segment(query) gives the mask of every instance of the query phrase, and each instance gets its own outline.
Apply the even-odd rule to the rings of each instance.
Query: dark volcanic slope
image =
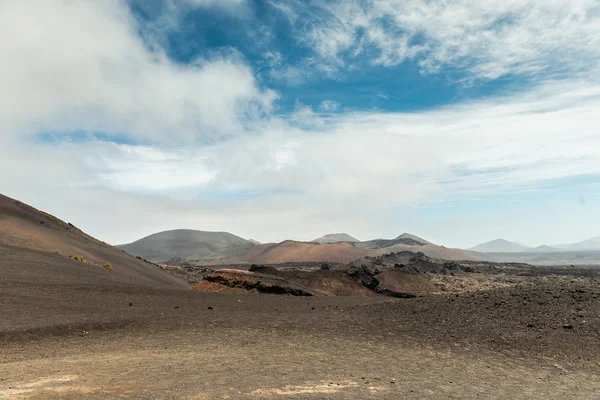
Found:
[[[0,195],[0,246],[4,263],[0,264],[0,273],[4,281],[12,279],[19,281],[25,280],[40,283],[63,282],[68,279],[78,276],[73,282],[81,285],[85,283],[118,282],[158,287],[187,288],[187,284],[163,271],[156,266],[143,261],[86,234],[74,226],[16,200]],[[109,262],[115,271],[108,271],[102,267]],[[81,256],[86,262],[73,261],[72,256]],[[31,261],[25,264],[21,263],[24,258]]]
[[[216,260],[229,257],[234,257],[244,253],[251,247],[255,245],[253,242],[226,232],[212,232],[181,229],[161,232],[151,235],[129,244],[116,246],[134,255],[142,257],[155,262],[165,262],[175,258],[184,260],[189,259]]]

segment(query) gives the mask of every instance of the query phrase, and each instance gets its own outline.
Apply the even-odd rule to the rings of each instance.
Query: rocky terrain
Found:
[[[249,265],[243,264],[231,265],[224,269],[218,266],[196,266],[189,263],[160,265],[194,286],[196,291],[227,293],[271,293],[275,292],[308,296],[372,296],[377,294],[394,297],[407,298],[431,294],[459,293],[512,287],[525,282],[536,282],[541,278],[563,278],[600,279],[600,268],[592,266],[543,267],[520,263],[504,263],[465,261],[460,262],[428,258],[424,254],[405,251],[376,257],[367,257],[348,263],[290,263],[274,265]]]
[[[597,278],[548,275],[532,279],[517,279],[508,286],[489,290],[399,299],[382,296],[292,296],[276,294],[226,294],[155,288],[128,284],[102,285],[89,282],[41,284],[8,277],[0,282],[0,398],[31,399],[197,398],[270,399],[458,398],[595,399],[599,393],[600,354],[597,346],[600,339],[600,292]],[[10,264],[23,268],[36,267],[24,252],[12,252]],[[0,268],[7,265],[7,254],[1,253]],[[38,262],[63,262],[58,258]],[[43,257],[38,252],[29,257]]]
[[[476,261],[453,261],[430,258],[425,253],[401,252],[357,259],[352,262],[272,265],[232,265],[227,268],[178,263],[159,266],[131,256],[84,234],[69,224],[5,197],[0,215],[0,399],[407,399],[597,399],[600,395],[600,280],[597,267],[544,267]],[[70,256],[75,250],[85,256],[85,263]],[[101,265],[103,260],[111,260],[113,271]]]

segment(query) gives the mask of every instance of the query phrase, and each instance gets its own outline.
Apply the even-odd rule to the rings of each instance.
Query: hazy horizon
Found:
[[[427,237],[409,232],[402,232],[397,235],[393,235],[388,237],[378,237],[358,238],[354,235],[348,232],[329,232],[314,238],[308,239],[299,239],[291,237],[283,237],[277,240],[271,241],[262,241],[258,240],[261,243],[277,243],[289,240],[307,242],[322,238],[329,235],[348,235],[356,239],[360,242],[364,242],[377,239],[393,239],[403,234],[408,233],[429,241]],[[526,247],[533,248],[545,245],[550,247],[555,246],[561,246],[573,244],[593,239],[600,239],[600,235],[595,237],[588,237],[580,240],[576,240],[566,243],[554,243],[550,244],[546,243],[538,244],[531,244],[499,237],[476,243],[470,246],[458,247],[456,248],[467,249],[498,240],[504,240]],[[131,243],[157,233],[181,230],[206,231],[207,230],[188,228],[174,228],[161,231],[153,232],[126,243],[111,243],[114,245],[121,245]],[[219,233],[224,232],[235,235],[247,240],[257,240],[255,237],[248,237],[239,235],[233,232],[218,230],[208,231],[207,232]],[[448,247],[443,243],[431,242],[434,244]]]

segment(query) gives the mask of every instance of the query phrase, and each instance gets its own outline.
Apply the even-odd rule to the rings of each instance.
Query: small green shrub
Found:
[[[70,257],[73,258],[75,260],[83,263],[87,261],[85,259],[83,256],[75,255]]]
[[[108,262],[103,265],[104,268],[110,271],[114,271],[114,269],[111,263],[109,262]]]

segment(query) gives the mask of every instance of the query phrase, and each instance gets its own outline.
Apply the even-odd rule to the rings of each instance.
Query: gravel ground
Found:
[[[546,276],[518,280],[514,286],[479,292],[403,299],[380,297],[300,297],[269,295],[229,295],[147,287],[104,279],[104,274],[92,278],[64,276],[61,258],[31,251],[16,252],[12,248],[10,261],[0,255],[0,363],[0,398],[115,399],[265,399],[499,399],[600,399],[600,286],[596,279]],[[57,274],[35,275],[35,279],[26,279],[37,265]]]

